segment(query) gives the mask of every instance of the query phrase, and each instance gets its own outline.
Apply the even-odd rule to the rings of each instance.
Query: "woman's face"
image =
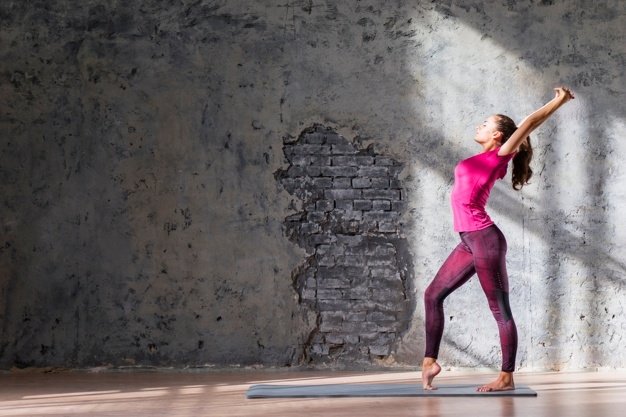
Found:
[[[502,133],[497,130],[496,117],[494,116],[490,116],[481,124],[476,127],[476,134],[474,140],[482,145],[487,144],[491,141],[499,142]]]

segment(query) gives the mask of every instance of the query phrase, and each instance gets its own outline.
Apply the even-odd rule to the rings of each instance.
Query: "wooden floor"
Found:
[[[351,398],[325,399],[245,399],[245,393],[251,384],[262,383],[307,384],[347,383],[414,383],[419,374],[413,372],[299,372],[237,371],[233,372],[204,372],[200,373],[180,372],[89,373],[81,372],[0,374],[0,416],[208,416],[212,417],[229,416],[355,416],[359,417],[376,416],[533,416],[582,416],[586,417],[623,416],[626,412],[626,372],[548,373],[517,373],[516,382],[530,386],[539,394],[536,398]],[[494,374],[479,372],[466,373],[443,372],[437,379],[439,383],[487,383]]]

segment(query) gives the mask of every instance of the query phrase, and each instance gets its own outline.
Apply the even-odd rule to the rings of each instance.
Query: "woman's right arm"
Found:
[[[568,88],[561,87],[554,89],[556,94],[555,98],[542,107],[531,114],[521,122],[517,129],[500,149],[498,155],[503,156],[517,151],[522,142],[539,126],[543,123],[560,107],[571,99],[574,99],[574,96]]]

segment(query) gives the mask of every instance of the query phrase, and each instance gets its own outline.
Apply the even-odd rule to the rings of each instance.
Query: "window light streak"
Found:
[[[97,391],[81,392],[69,393],[55,394],[37,395],[25,396],[22,398],[26,400],[37,399],[42,399],[63,398],[70,397],[89,396],[93,396],[109,394],[113,394],[121,392],[120,390],[111,390],[109,391]]]

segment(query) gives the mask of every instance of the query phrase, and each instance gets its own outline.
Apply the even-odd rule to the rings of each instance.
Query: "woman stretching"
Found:
[[[508,163],[513,158],[512,184],[514,189],[518,190],[529,181],[532,171],[529,166],[532,155],[529,134],[544,122],[561,106],[575,97],[567,88],[555,88],[556,94],[555,98],[529,116],[517,127],[509,117],[502,115],[493,115],[476,128],[475,140],[483,147],[482,153],[460,162],[455,169],[455,181],[451,196],[451,202],[454,220],[454,230],[460,233],[461,241],[443,264],[424,294],[425,308],[426,348],[422,371],[423,389],[428,390],[437,389],[431,385],[434,378],[442,369],[436,361],[444,328],[444,317],[443,304],[446,297],[465,283],[476,273],[498,326],[503,359],[501,373],[495,381],[476,389],[481,392],[508,390],[515,389],[513,377],[517,348],[517,332],[509,304],[509,286],[505,259],[507,244],[504,236],[485,211],[485,205],[495,181],[505,176]]]

